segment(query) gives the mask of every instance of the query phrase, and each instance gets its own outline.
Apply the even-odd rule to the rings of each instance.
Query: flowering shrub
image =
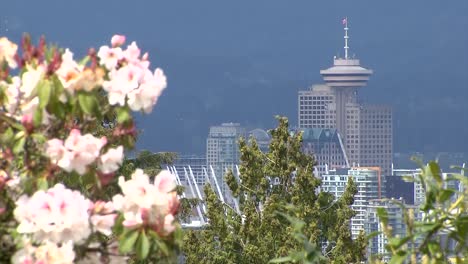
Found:
[[[23,37],[20,52],[17,45],[4,37],[0,39],[0,239],[0,263],[11,259],[13,263],[92,263],[124,262],[130,258],[144,259],[150,256],[162,256],[170,254],[177,246],[177,233],[180,229],[175,220],[179,205],[174,178],[168,171],[162,171],[157,176],[145,174],[141,169],[136,169],[131,178],[119,177],[118,182],[122,193],[109,197],[105,189],[112,184],[117,184],[117,176],[124,159],[124,150],[133,148],[136,137],[136,130],[131,111],[150,113],[166,85],[166,77],[161,69],[151,70],[147,52],[143,55],[134,41],[124,49],[125,36],[117,35],[112,38],[110,46],[101,46],[98,51],[91,49],[81,61],[75,61],[71,51],[46,44],[45,39],[41,38],[38,45],[33,45],[29,36]]]

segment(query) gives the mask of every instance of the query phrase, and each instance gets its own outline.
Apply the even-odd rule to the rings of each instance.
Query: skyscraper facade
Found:
[[[217,178],[222,191],[225,195],[227,188],[224,182],[224,176],[227,170],[233,170],[234,166],[239,164],[240,158],[240,152],[238,144],[240,137],[246,138],[247,134],[246,129],[238,123],[223,123],[219,126],[211,126],[207,140],[206,159],[208,170],[214,169],[212,172]]]
[[[405,205],[406,209],[403,209],[399,204],[405,204],[404,199],[376,199],[368,201],[368,204],[366,214],[365,231],[367,235],[376,232],[378,233],[376,235],[369,239],[369,244],[367,249],[368,253],[368,256],[373,255],[378,255],[382,257],[382,261],[386,263],[390,261],[391,256],[385,247],[388,243],[388,239],[383,232],[383,228],[380,222],[377,211],[379,209],[384,209],[387,213],[387,219],[388,225],[391,229],[392,236],[398,236],[402,238],[406,236],[406,225],[404,221],[404,210],[406,210],[413,215],[414,219],[420,219],[417,206],[411,205]]]
[[[379,199],[382,197],[381,178],[381,172],[379,167],[354,167],[356,168],[338,169],[334,169],[330,171],[322,176],[322,191],[328,192],[334,195],[335,199],[339,199],[344,193],[349,178],[352,178],[357,187],[358,191],[354,198],[354,202],[352,208],[356,211],[356,215],[351,220],[351,230],[353,238],[356,238],[364,227],[367,217],[366,218],[368,201],[375,199]]]
[[[337,130],[338,129],[316,128],[304,128],[306,129],[301,129],[303,142],[302,143],[302,151],[307,154],[314,156],[316,163],[315,169],[316,174],[315,176],[319,177],[328,172],[329,169],[344,168],[350,167],[345,151],[341,137]]]
[[[392,109],[388,106],[363,104],[359,101],[358,94],[359,88],[366,86],[372,71],[361,66],[358,59],[348,57],[348,27],[346,21],[345,32],[345,58],[334,58],[333,66],[320,72],[325,83],[320,85],[313,85],[310,90],[299,91],[298,98],[298,122],[299,128],[336,128],[342,137],[349,162],[357,166],[376,166],[381,167],[384,174],[391,173],[393,146]]]

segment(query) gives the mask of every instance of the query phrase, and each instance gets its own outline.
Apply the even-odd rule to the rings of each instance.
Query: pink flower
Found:
[[[171,214],[169,214],[165,216],[164,221],[164,231],[167,235],[168,234],[172,233],[175,229],[175,225],[173,223],[175,219],[173,215]]]
[[[112,202],[106,202],[98,200],[93,204],[91,204],[91,208],[90,208],[93,212],[95,214],[108,214],[114,211],[114,207]]]
[[[101,46],[97,54],[100,60],[100,64],[105,66],[108,70],[110,70],[115,69],[120,59],[121,60],[123,57],[123,53],[121,48],[119,47],[110,48],[107,46]]]
[[[174,176],[168,171],[167,170],[163,170],[156,176],[154,184],[159,192],[163,193],[167,193],[172,191],[175,189],[176,185]]]
[[[64,146],[63,145],[63,141],[58,139],[52,139],[46,142],[46,155],[50,158],[53,163],[57,163],[63,156],[66,150]]]
[[[59,246],[56,244],[49,241],[37,246],[33,246],[30,241],[26,241],[24,246],[25,247],[15,253],[12,258],[12,263],[27,264],[47,264],[51,263],[68,264],[73,264],[75,257],[75,253],[73,250],[73,245],[72,241],[68,241],[63,243]]]
[[[17,228],[18,232],[24,234],[31,234],[36,242],[41,242],[47,240],[57,243],[64,242],[71,240],[77,243],[83,242],[90,235],[89,222],[89,202],[81,193],[67,189],[61,184],[56,184],[55,186],[45,191],[38,191],[30,197],[22,195],[16,203],[16,208],[14,211],[14,215],[19,224]]]
[[[111,81],[104,81],[103,87],[108,93],[109,98],[109,102],[112,106],[117,104],[121,106],[125,106],[125,99],[128,93],[137,88],[138,88],[140,80],[142,79],[144,73],[142,69],[133,65],[127,65],[111,73]]]
[[[99,169],[101,172],[106,174],[114,172],[120,168],[118,167],[122,164],[123,158],[123,146],[119,146],[119,147],[110,149],[104,154],[100,157],[100,160]]]
[[[161,69],[157,68],[155,71],[154,75],[147,69],[143,78],[143,81],[139,88],[132,91],[128,94],[128,104],[130,108],[134,111],[138,111],[142,110],[146,113],[150,113],[153,107],[156,103],[163,90],[165,89],[167,84],[166,77]]]
[[[156,176],[154,184],[149,183],[149,176],[145,174],[141,169],[137,169],[132,175],[132,179],[125,181],[123,177],[119,178],[119,186],[121,187],[123,195],[117,195],[113,197],[113,202],[115,209],[123,214],[124,218],[123,225],[128,228],[143,225],[157,232],[162,235],[166,235],[172,232],[176,228],[173,224],[174,219],[174,215],[177,211],[179,203],[176,192],[174,191],[175,185],[174,177],[167,171],[163,171]]]
[[[81,135],[80,131],[74,128],[70,133],[69,137],[67,138],[62,147],[62,141],[57,139],[49,140],[46,145],[46,154],[51,160],[53,162],[63,169],[68,172],[75,171],[83,175],[87,170],[87,166],[96,161],[100,154],[101,148],[105,145],[107,141],[105,137],[100,138],[96,138],[90,134]]]
[[[120,46],[124,44],[126,40],[126,37],[123,35],[116,35],[118,34],[114,35],[111,39],[111,41],[112,47],[116,47]]]
[[[138,47],[136,43],[137,42],[132,42],[131,44],[127,46],[127,48],[124,52],[124,56],[127,61],[131,63],[140,61],[139,60],[139,58],[141,51]]]
[[[117,216],[117,214],[108,214],[106,215],[92,215],[91,218],[91,223],[95,229],[95,230],[100,232],[105,235],[108,236],[112,234],[112,228],[114,225],[115,220]]]
[[[70,94],[74,94],[73,85],[77,83],[81,76],[84,67],[78,64],[73,58],[73,53],[67,48],[62,55],[62,60],[61,64],[59,68],[56,72],[61,82],[64,87]]]

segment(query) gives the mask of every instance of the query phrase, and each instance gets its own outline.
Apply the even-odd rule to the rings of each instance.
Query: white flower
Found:
[[[144,173],[141,169],[137,169],[132,175],[132,179],[125,181],[123,177],[119,177],[119,186],[121,187],[123,195],[117,195],[113,197],[113,203],[116,210],[122,212],[124,217],[123,225],[127,227],[132,227],[140,225],[144,223],[151,227],[154,230],[162,235],[166,235],[170,233],[174,230],[173,221],[173,215],[177,209],[178,205],[177,195],[173,190],[175,186],[174,176],[167,171],[163,171],[157,176],[154,184],[149,183],[149,176]]]
[[[105,235],[108,236],[112,234],[112,227],[114,226],[114,222],[117,215],[115,214],[109,214],[107,215],[92,215],[91,218],[91,223],[95,229],[95,230],[100,232]]]
[[[46,144],[46,154],[51,160],[53,162],[63,169],[68,172],[75,171],[82,175],[86,172],[87,166],[94,162],[99,157],[101,148],[107,143],[105,137],[99,139],[89,134],[81,135],[80,131],[74,128],[70,133],[69,137],[67,138],[62,147],[62,141],[57,139],[51,139]]]
[[[27,71],[23,73],[22,77],[21,78],[22,82],[20,89],[23,98],[29,98],[41,79],[42,79],[44,75],[46,70],[44,65],[39,65],[35,68],[28,66],[26,67]]]
[[[132,111],[142,111],[146,113],[150,113],[157,100],[166,86],[166,78],[161,69],[157,68],[153,74],[149,69],[148,53],[140,57],[141,52],[136,43],[132,42],[123,52],[118,46],[122,44],[125,40],[124,36],[115,35],[112,39],[114,49],[107,46],[102,46],[97,54],[100,59],[100,64],[104,65],[109,71],[109,80],[103,82],[103,89],[108,92],[109,105],[116,105],[125,106],[126,103]],[[120,65],[118,62],[122,62]]]
[[[123,148],[124,147],[120,146],[118,147],[109,149],[105,154],[101,155],[100,159],[99,170],[105,174],[114,172],[114,171],[118,170],[123,161]]]
[[[12,264],[72,264],[75,257],[75,254],[73,250],[73,244],[70,240],[64,243],[59,247],[54,243],[47,241],[45,243],[37,247],[28,244],[22,249],[15,253],[12,259]]]
[[[16,44],[12,42],[9,41],[6,37],[2,37],[1,39],[0,37],[0,63],[4,61],[5,60],[11,68],[16,68],[17,64],[14,58],[16,54],[18,48]]]
[[[73,53],[67,48],[62,55],[62,61],[60,66],[56,73],[58,75],[59,79],[64,87],[70,94],[74,93],[73,89],[73,85],[79,80],[84,67],[76,62],[73,58]]]
[[[126,60],[132,63],[134,62],[138,62],[141,51],[138,47],[136,43],[137,42],[132,42],[131,44],[127,46],[127,48],[124,52],[124,56]]]
[[[112,70],[116,67],[118,63],[123,57],[123,52],[121,48],[119,47],[111,48],[107,46],[101,46],[97,54],[100,60],[100,64],[105,66],[108,70]]]
[[[18,76],[14,76],[13,78],[12,76],[12,82],[11,84],[7,84],[4,82],[2,82],[1,86],[6,86],[5,93],[5,94],[7,98],[7,102],[5,105],[6,109],[10,114],[14,114],[17,110],[20,103],[20,92],[21,80]]]
[[[140,79],[142,79],[144,73],[142,69],[133,65],[127,65],[122,67],[117,70],[110,73],[111,80],[103,82],[103,87],[109,94],[109,103],[112,105],[116,105],[125,106],[125,101],[126,95],[136,88],[138,88]]]
[[[144,77],[144,81],[139,87],[139,88],[132,91],[128,94],[128,104],[130,108],[134,111],[138,111],[142,110],[146,113],[150,113],[152,111],[152,107],[156,104],[157,100],[167,85],[166,78],[162,70],[158,68],[155,71],[154,75],[149,71],[147,71]]]
[[[52,139],[46,142],[46,152],[48,156],[52,161],[53,163],[57,163],[58,161],[62,159],[66,151],[66,149],[63,145],[63,141],[58,139]]]
[[[89,236],[90,232],[88,211],[90,206],[90,201],[85,198],[81,193],[67,189],[61,184],[57,184],[46,191],[38,191],[30,197],[23,195],[16,203],[17,207],[14,211],[14,215],[19,224],[17,231],[23,234],[31,234],[34,240],[38,242],[49,240],[56,243],[64,242],[71,240],[76,243],[80,243]]]

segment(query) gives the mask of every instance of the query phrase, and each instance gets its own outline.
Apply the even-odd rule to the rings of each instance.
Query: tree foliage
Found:
[[[232,193],[239,200],[240,215],[229,205],[221,203],[209,184],[205,188],[205,202],[207,206],[207,216],[209,224],[203,230],[187,232],[184,239],[184,251],[186,255],[187,263],[268,263],[271,259],[290,256],[288,254],[302,250],[305,240],[291,239],[300,228],[311,250],[316,247],[317,250],[310,253],[317,256],[316,260],[325,263],[357,263],[364,259],[365,243],[364,239],[352,240],[349,228],[349,222],[354,213],[350,206],[353,202],[353,197],[357,190],[352,180],[342,197],[336,201],[331,194],[317,191],[322,182],[312,174],[315,162],[312,156],[302,153],[302,133],[290,133],[287,118],[278,117],[279,126],[270,131],[272,138],[268,153],[262,153],[254,139],[247,142],[242,138],[239,143],[241,153],[240,176],[239,182],[230,171],[226,176],[226,181]],[[300,221],[299,225],[291,224],[291,218]]]
[[[399,204],[403,209],[406,228],[406,236],[402,237],[394,236],[388,222],[388,214],[383,208],[378,212],[384,233],[388,239],[386,247],[392,263],[402,263],[409,262],[413,264],[418,263],[466,263],[468,259],[468,178],[460,174],[452,174],[444,178],[439,166],[436,162],[432,161],[425,165],[421,165],[421,174],[416,178],[409,177],[406,179],[422,185],[425,195],[425,199],[419,208],[421,217],[415,217],[414,209],[403,204]]]

